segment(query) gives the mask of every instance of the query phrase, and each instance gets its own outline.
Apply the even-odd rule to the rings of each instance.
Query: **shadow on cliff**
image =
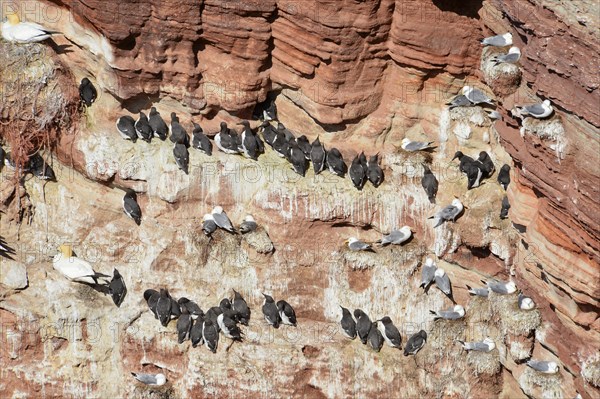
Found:
[[[442,11],[447,11],[455,13],[466,17],[479,19],[479,11],[482,7],[483,0],[470,0],[457,2],[452,0],[432,0],[434,5]]]

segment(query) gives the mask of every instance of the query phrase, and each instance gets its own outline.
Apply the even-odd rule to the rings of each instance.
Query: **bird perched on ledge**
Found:
[[[9,13],[4,19],[2,25],[2,36],[6,41],[20,43],[30,43],[41,42],[51,37],[51,35],[60,33],[60,32],[48,30],[39,24],[31,22],[21,22],[17,14],[13,13]]]

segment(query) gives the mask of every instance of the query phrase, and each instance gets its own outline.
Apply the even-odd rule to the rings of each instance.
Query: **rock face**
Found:
[[[56,78],[74,85],[57,85],[68,100],[82,76],[89,76],[99,89],[99,99],[86,113],[68,112],[77,125],[50,143],[57,183],[26,179],[18,188],[2,169],[2,236],[17,248],[17,263],[2,263],[0,289],[2,397],[158,397],[259,396],[330,397],[363,396],[394,397],[401,389],[406,396],[509,397],[599,397],[597,349],[600,345],[600,232],[596,217],[600,158],[597,56],[598,5],[593,2],[561,0],[541,5],[536,1],[416,1],[264,2],[66,0],[46,2],[12,2],[5,7],[65,33],[42,62],[63,65]],[[184,175],[173,162],[171,142],[133,143],[121,140],[113,127],[117,116],[156,106],[164,117],[177,111],[188,131],[192,118],[210,132],[223,120],[235,124],[274,91],[281,120],[292,130],[340,149],[348,162],[360,149],[382,154],[386,178],[382,187],[357,190],[349,183],[326,172],[301,178],[270,150],[256,162],[215,151],[213,158],[190,149],[190,175]],[[176,342],[174,322],[163,328],[152,316],[142,298],[144,289],[168,287],[173,295],[195,299],[205,311],[236,289],[243,294],[253,311],[245,342],[231,346],[223,336],[217,354]],[[339,305],[366,310],[373,320],[389,314],[404,338],[422,328],[429,332],[428,343],[413,360],[386,346],[378,355],[341,337]],[[118,310],[109,297],[59,276],[48,259],[60,243],[72,242],[76,253],[106,275],[118,267],[128,286],[128,296]],[[510,221],[498,218],[504,192],[492,178],[476,190],[466,191],[466,180],[448,160],[459,149],[470,155],[488,151],[498,170],[503,163],[511,164]],[[468,310],[464,321],[432,321],[428,311],[448,308],[452,303],[433,286],[427,295],[418,289],[421,262],[432,255],[453,281],[454,299]],[[489,69],[478,39],[510,30],[523,55],[518,68]],[[218,231],[211,240],[200,229],[202,215],[221,204],[235,223],[251,212],[262,228],[247,238]],[[470,299],[464,285],[479,286],[482,278],[512,279],[539,307],[529,314],[516,309],[516,295]],[[483,87],[485,79],[504,119],[493,123],[480,107],[448,110],[443,103],[467,84]],[[369,241],[407,223],[415,237],[402,247],[378,249],[376,253],[348,253],[341,241],[353,235]],[[296,307],[299,328],[268,329],[260,314],[263,291]],[[555,115],[520,134],[520,122],[510,117],[509,109],[547,98],[555,105]],[[433,229],[427,218],[457,195],[469,207],[457,221]],[[431,205],[420,186],[421,162],[429,162],[441,183],[436,205]],[[139,228],[120,211],[124,188],[135,188],[144,215]],[[480,340],[492,336],[498,348],[488,354],[465,354],[453,340]],[[165,372],[168,385],[154,389],[135,385],[130,371]],[[395,150],[402,138],[437,141],[433,156]],[[522,364],[529,357],[559,362],[560,374],[545,378]],[[23,195],[33,209],[31,225],[15,225],[16,213],[22,214]],[[0,131],[6,145],[8,130],[18,117],[3,112]],[[560,135],[545,135],[551,122]],[[39,80],[24,78],[22,88]]]

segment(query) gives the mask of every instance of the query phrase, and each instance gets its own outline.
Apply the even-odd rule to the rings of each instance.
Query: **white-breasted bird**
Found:
[[[48,30],[39,24],[31,22],[21,22],[17,14],[13,13],[9,13],[4,19],[2,23],[2,36],[6,41],[20,43],[31,43],[40,42],[50,38],[52,34],[56,34],[61,32]]]
[[[90,263],[80,258],[73,256],[71,245],[63,244],[58,249],[60,252],[53,257],[53,268],[58,271],[67,278],[72,281],[89,284],[109,284],[111,276],[95,272]]]

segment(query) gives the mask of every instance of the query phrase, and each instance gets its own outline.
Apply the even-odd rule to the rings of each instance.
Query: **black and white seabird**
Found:
[[[468,190],[479,187],[484,174],[482,167],[482,165],[479,161],[475,161],[472,163],[465,165],[465,173],[467,177],[468,181],[467,188]]]
[[[420,331],[412,335],[408,340],[404,349],[404,356],[412,355],[416,355],[421,348],[425,345],[427,338],[427,334],[424,330],[420,330]]]
[[[555,374],[559,372],[559,367],[557,363],[553,361],[542,361],[531,359],[526,364],[533,369],[539,372],[546,374]]]
[[[364,157],[364,153],[359,154],[361,155],[356,155],[352,162],[348,172],[350,176],[352,182],[355,187],[360,190],[362,189],[366,181],[367,176],[366,161],[364,165],[360,157]]]
[[[513,281],[505,282],[507,283],[494,280],[487,281],[481,280],[490,290],[497,294],[505,295],[515,293],[517,288]]]
[[[408,152],[425,151],[429,151],[435,148],[432,144],[434,143],[433,141],[427,142],[412,141],[406,137],[402,139],[401,148]]]
[[[153,135],[152,129],[149,124],[147,116],[140,110],[138,119],[135,123],[134,127],[138,138],[143,140],[149,143]]]
[[[180,307],[182,313],[183,313],[183,309],[186,308],[192,319],[197,319],[199,316],[204,314],[204,313],[200,307],[193,301],[192,301],[185,297],[180,297],[177,301]]]
[[[171,122],[169,127],[170,137],[169,136],[170,141],[176,144],[182,144],[186,147],[189,147],[189,136],[187,132],[180,123],[178,118],[175,112],[171,112]]]
[[[176,327],[178,334],[178,343],[180,344],[189,338],[189,337],[193,323],[192,319],[187,307],[182,307],[181,314],[176,323]]]
[[[495,349],[496,346],[493,340],[487,337],[482,341],[468,342],[457,340],[462,346],[466,351],[478,351],[482,352],[487,353]]]
[[[285,127],[283,123],[279,122],[278,121],[277,127],[277,131],[283,133],[287,142],[295,141],[295,136],[292,131],[291,131]]]
[[[272,147],[278,156],[285,158],[288,158],[289,154],[289,149],[290,141],[288,141],[284,133],[280,131],[276,131],[276,135]]]
[[[145,289],[143,296],[147,303],[150,310],[151,310],[154,315],[156,319],[158,319],[158,315],[156,309],[156,305],[157,305],[160,294],[159,292],[153,289],[147,289],[146,291]]]
[[[422,187],[423,187],[429,199],[430,203],[435,204],[435,199],[437,194],[438,188],[438,180],[427,165],[423,164],[424,171],[423,176],[421,180]]]
[[[521,117],[526,116],[530,116],[537,119],[543,119],[549,116],[553,113],[553,108],[549,100],[544,100],[542,103],[534,104],[521,107],[517,107],[518,112]]]
[[[292,165],[292,169],[298,174],[304,177],[308,168],[308,162],[303,151],[301,150],[296,141],[291,141],[288,146],[288,160]]]
[[[194,348],[203,343],[203,327],[205,319],[204,313],[200,313],[193,323],[189,335],[190,339]]]
[[[142,215],[141,210],[137,202],[137,196],[134,190],[128,189],[125,194],[123,200],[123,208],[126,215],[135,221],[138,226],[141,224],[141,217]]]
[[[234,298],[232,302],[232,309],[238,314],[238,318],[240,323],[247,326],[250,320],[251,315],[251,311],[248,306],[246,302],[239,292],[233,290],[234,294]]]
[[[36,153],[30,157],[29,161],[29,165],[28,169],[33,175],[42,180],[56,181],[56,176],[53,170],[50,166],[39,153]]]
[[[467,288],[470,295],[472,295],[482,297],[488,297],[489,293],[489,289],[487,287],[475,288],[472,287],[468,285],[466,285]]]
[[[484,92],[476,88],[469,86],[464,86],[462,89],[462,94],[466,96],[468,100],[472,102],[474,105],[485,104],[494,105],[492,99],[487,96]]]
[[[265,142],[272,147],[274,143],[277,136],[277,133],[275,129],[268,121],[264,121],[260,126],[259,129],[259,133],[261,133]]]
[[[257,224],[253,217],[251,215],[247,215],[244,219],[244,220],[240,225],[239,229],[242,234],[245,234],[256,230],[257,228]]]
[[[205,346],[212,352],[216,353],[218,345],[219,337],[219,332],[216,326],[212,320],[208,318],[204,320],[202,333]]]
[[[500,214],[500,219],[505,219],[508,217],[508,213],[510,208],[510,204],[508,200],[508,197],[505,195],[502,200],[502,204]]]
[[[192,132],[192,147],[197,149],[205,153],[206,155],[211,156],[212,154],[212,143],[204,133],[202,127],[193,121],[194,128]]]
[[[460,162],[459,166],[459,170],[467,175],[468,181],[467,189],[470,189],[478,187],[484,174],[484,167],[482,163],[468,156],[464,155],[461,151],[457,151],[452,159],[453,160],[458,158]]]
[[[432,258],[427,258],[424,265],[423,264],[422,270],[421,283],[419,287],[423,288],[427,293],[427,289],[432,282],[433,282],[435,278],[435,274],[437,267],[435,263]]]
[[[173,149],[173,153],[176,163],[180,170],[182,170],[185,174],[189,174],[189,152],[187,148],[184,144],[180,143],[176,143]]]
[[[356,320],[356,324],[357,334],[362,343],[365,344],[367,343],[367,339],[372,326],[372,322],[366,313],[360,309],[354,309],[354,316]]]
[[[273,298],[268,295],[263,293],[265,300],[262,307],[262,311],[266,321],[275,328],[278,328],[281,321],[279,310]]]
[[[246,157],[257,161],[260,151],[260,147],[258,142],[260,139],[255,134],[250,127],[249,121],[245,120],[239,123],[243,127],[241,138],[243,154]],[[263,149],[264,152],[264,146]]]
[[[488,153],[484,151],[481,151],[478,158],[478,161],[482,164],[483,178],[487,178],[491,177],[495,170],[495,166]]]
[[[160,291],[160,295],[156,304],[156,313],[158,316],[160,322],[165,328],[171,319],[171,313],[172,307],[171,298],[169,294],[167,289],[161,288]]]
[[[347,171],[347,167],[344,162],[343,157],[339,150],[336,148],[331,148],[326,155],[326,161],[330,172],[343,178]]]
[[[458,198],[455,198],[450,205],[445,207],[439,211],[433,216],[429,217],[429,219],[434,219],[435,223],[434,228],[439,226],[447,221],[455,221],[457,217],[461,214],[464,208],[463,204],[461,202]]]
[[[290,325],[296,327],[297,325],[297,321],[294,309],[292,307],[289,303],[284,300],[280,300],[276,303],[280,318],[282,324]]]
[[[373,186],[377,188],[383,182],[384,178],[383,169],[379,166],[379,162],[378,158],[379,154],[375,154],[369,158],[369,160],[367,163],[367,177]]]
[[[347,308],[340,306],[342,313],[342,319],[340,320],[340,324],[342,328],[343,333],[347,338],[351,339],[355,339],[357,334],[357,330],[356,323],[350,312]]]
[[[12,256],[16,254],[15,250],[6,242],[4,238],[0,236],[0,256],[5,257],[3,258],[13,259]]]
[[[205,235],[210,236],[218,227],[212,215],[213,214],[205,214],[203,218],[203,220],[202,229]]]
[[[212,216],[216,224],[219,228],[223,229],[232,233],[236,233],[230,220],[225,212],[221,206],[215,206],[212,211]]]
[[[452,295],[452,289],[450,281],[448,276],[446,272],[441,268],[437,268],[434,274],[434,280],[438,288],[450,299],[454,302]]]
[[[228,154],[238,154],[242,151],[240,150],[241,144],[241,140],[236,132],[232,130],[227,127],[227,123],[223,121],[220,124],[220,131],[215,135],[214,139],[215,143],[220,150]]]
[[[399,331],[392,321],[389,316],[386,316],[381,319],[377,321],[377,326],[386,343],[393,348],[400,348],[401,344],[401,335]]]
[[[324,147],[321,143],[318,136],[311,145],[310,159],[313,164],[314,173],[317,175],[323,171],[325,167],[326,161],[326,152]]]
[[[181,308],[178,302],[173,298],[169,295],[169,296],[171,300],[171,313],[170,318],[171,320],[179,318],[181,314]]]
[[[379,352],[383,346],[384,342],[384,338],[378,328],[376,322],[372,322],[367,338],[368,345],[376,352]]]
[[[205,315],[205,320],[211,320],[213,323],[218,332],[219,329],[217,320],[219,315],[223,313],[223,311],[220,306],[214,306],[210,308],[209,308]]]
[[[241,341],[243,340],[242,336],[242,332],[235,320],[228,316],[224,312],[217,316],[217,322],[221,331],[226,337],[235,341]]]
[[[116,268],[114,268],[113,277],[108,286],[108,291],[111,296],[113,301],[117,307],[120,307],[127,293],[127,289],[124,281],[122,276]]]
[[[474,163],[475,161],[474,159],[462,153],[462,151],[456,151],[452,159],[453,160],[458,158],[460,163],[459,168],[460,172],[465,173],[466,173],[466,165]]]
[[[510,46],[513,42],[511,33],[505,33],[505,34],[488,37],[484,38],[481,42],[484,46],[503,47]]]
[[[305,135],[300,135],[296,140],[296,142],[298,146],[303,153],[307,161],[311,159],[311,155],[312,147],[308,139]]]
[[[140,373],[136,373],[132,372],[132,376],[137,380],[146,385],[155,386],[161,386],[166,383],[166,379],[165,375],[161,373],[155,374]]]
[[[97,98],[97,91],[91,81],[87,78],[83,78],[79,86],[79,93],[81,101],[85,104],[86,107],[90,107],[94,103]]]
[[[116,126],[119,133],[124,139],[129,140],[135,143],[138,137],[135,128],[135,120],[130,115],[125,115],[117,119]]]
[[[163,119],[157,111],[155,107],[151,107],[150,114],[149,112],[148,120],[149,124],[152,129],[154,137],[156,137],[163,141],[166,140],[169,129],[167,125]]]
[[[447,320],[456,320],[460,319],[465,316],[465,311],[462,305],[456,305],[455,306],[446,310],[442,310],[436,311],[430,310],[431,314],[435,315],[434,320],[444,319]]]
[[[504,164],[501,168],[498,174],[497,179],[498,183],[506,190],[510,182],[510,166],[506,164]]]

